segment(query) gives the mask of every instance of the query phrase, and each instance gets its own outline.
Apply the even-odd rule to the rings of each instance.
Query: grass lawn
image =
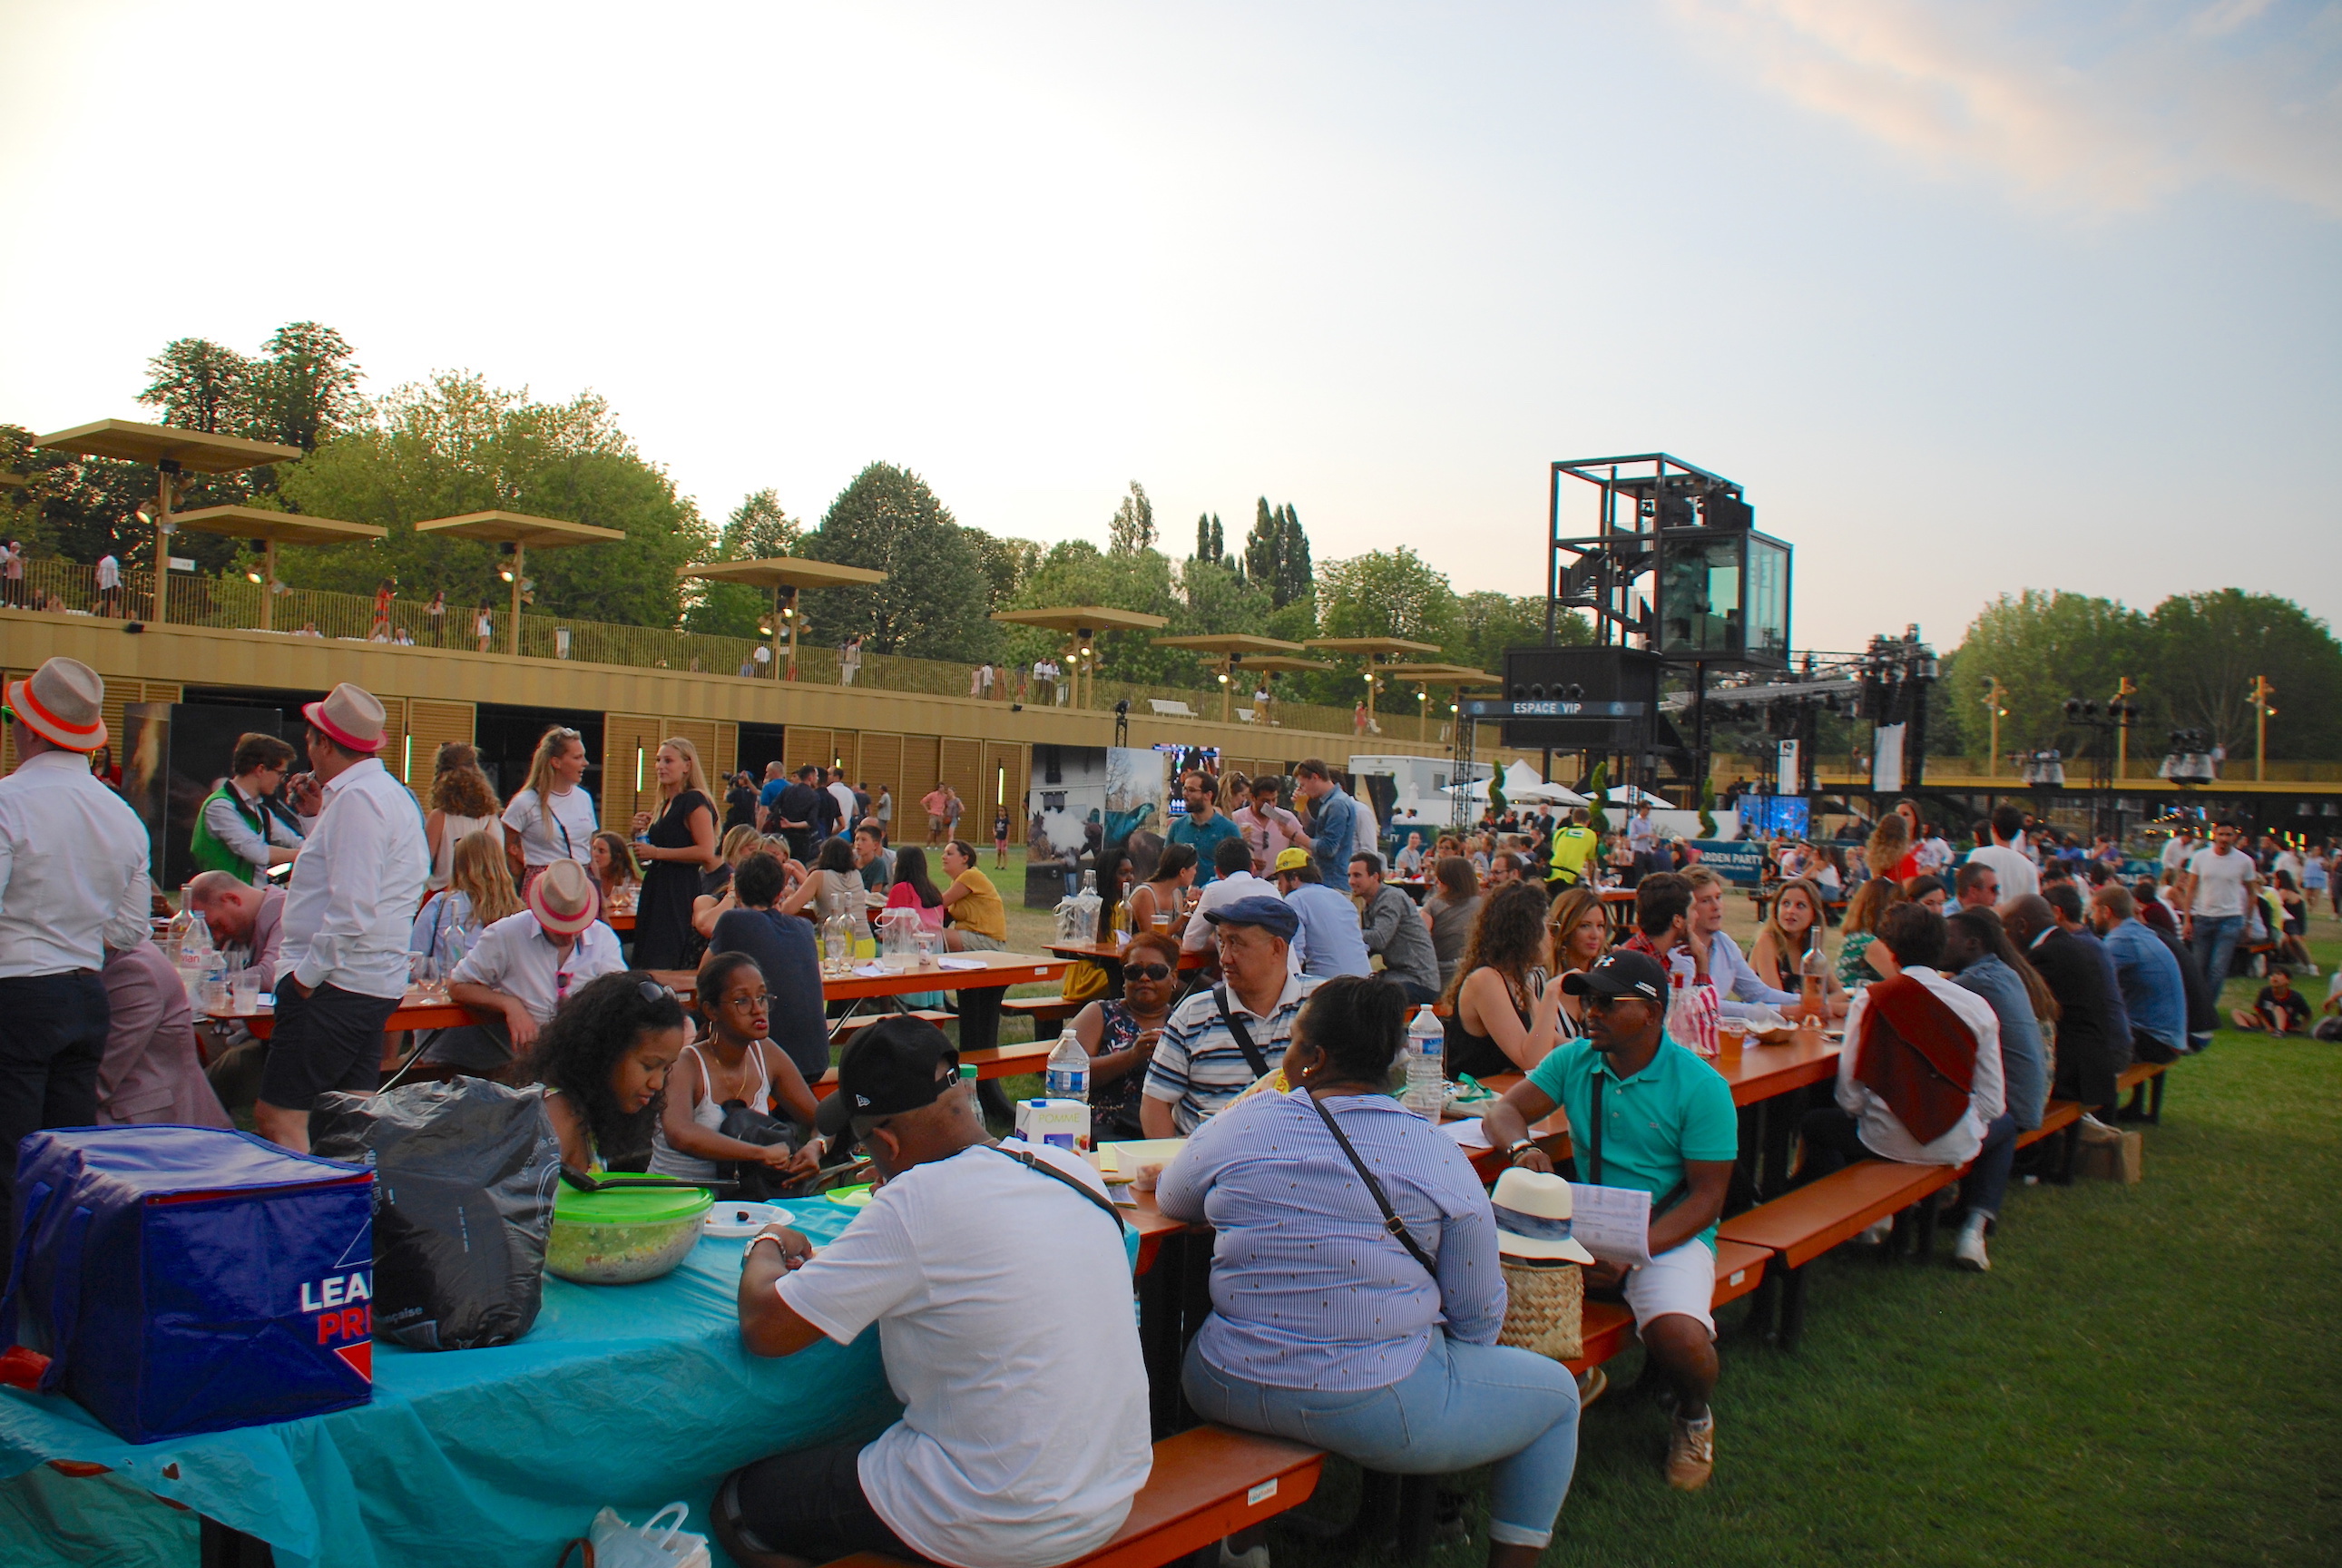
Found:
[[[1639,1350],[1611,1363],[1613,1392],[1586,1413],[1576,1480],[1547,1563],[1568,1565],[1868,1563],[2113,1564],[2317,1563],[2342,1563],[2342,1264],[2329,1232],[2342,1183],[2342,1045],[2223,1033],[2206,1055],[2174,1067],[2162,1126],[2146,1128],[2145,1181],[2134,1188],[2097,1183],[2013,1189],[1986,1276],[1954,1270],[1946,1233],[1932,1266],[1838,1252],[1812,1264],[1807,1335],[1793,1353],[1734,1337],[1745,1306],[1726,1308],[1716,1480],[1700,1494],[1672,1493],[1658,1473],[1666,1424],[1656,1404],[1624,1393],[1640,1370]],[[1474,1476],[1473,1543],[1436,1550],[1435,1563],[1484,1562],[1486,1473]],[[1272,1531],[1275,1568],[1333,1567],[1335,1553]],[[2311,930],[2321,970],[2342,959],[2342,926],[2321,920]],[[1337,1464],[1313,1513],[1346,1509],[1355,1481]],[[2237,981],[2227,1002],[2248,1002],[2253,985]]]

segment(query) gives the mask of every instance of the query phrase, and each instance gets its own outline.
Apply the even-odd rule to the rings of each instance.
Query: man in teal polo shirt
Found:
[[[1181,779],[1182,792],[1186,809],[1184,816],[1175,819],[1165,836],[1167,843],[1190,844],[1196,852],[1199,868],[1195,886],[1200,889],[1215,879],[1217,846],[1224,841],[1241,838],[1241,831],[1235,822],[1216,809],[1218,784],[1216,778],[1199,770],[1190,770]]]
[[[1728,1085],[1713,1068],[1664,1034],[1668,977],[1659,964],[1645,954],[1621,949],[1564,978],[1565,992],[1583,998],[1586,1035],[1556,1048],[1482,1118],[1491,1144],[1526,1169],[1551,1171],[1551,1160],[1531,1140],[1527,1127],[1560,1108],[1566,1110],[1579,1172],[1594,1184],[1639,1189],[1653,1195],[1647,1247],[1652,1263],[1627,1268],[1605,1263],[1587,1271],[1588,1288],[1622,1287],[1646,1349],[1676,1394],[1666,1475],[1676,1489],[1699,1490],[1713,1473],[1714,1419],[1706,1403],[1718,1373],[1713,1318],[1714,1238],[1736,1153],[1736,1118]]]

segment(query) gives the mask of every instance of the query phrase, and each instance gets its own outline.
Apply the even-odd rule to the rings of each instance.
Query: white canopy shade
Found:
[[[1590,804],[1586,797],[1560,784],[1546,783],[1527,763],[1516,760],[1506,767],[1501,787],[1506,799],[1516,804],[1549,804],[1571,806]],[[1446,794],[1463,795],[1466,800],[1484,801],[1489,798],[1488,781],[1481,780],[1446,786]]]

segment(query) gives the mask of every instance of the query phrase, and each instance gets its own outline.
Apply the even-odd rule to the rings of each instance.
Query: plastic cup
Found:
[[[264,970],[255,967],[237,972],[230,980],[232,1012],[240,1014],[251,1014],[257,1010],[258,998],[265,984],[267,976]]]

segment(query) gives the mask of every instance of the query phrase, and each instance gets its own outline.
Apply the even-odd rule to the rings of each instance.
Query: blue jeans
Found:
[[[1494,1462],[1489,1539],[1506,1544],[1546,1547],[1575,1470],[1579,1408],[1576,1379],[1562,1364],[1522,1349],[1466,1343],[1436,1333],[1418,1367],[1395,1384],[1366,1391],[1316,1391],[1260,1384],[1215,1368],[1191,1345],[1184,1366],[1183,1385],[1191,1405],[1207,1420],[1311,1444],[1387,1474],[1446,1474]]]
[[[1984,1140],[1963,1188],[1964,1207],[1970,1213],[1996,1218],[2002,1203],[2013,1164],[2017,1129],[2012,1114],[2005,1112],[1987,1125]]]
[[[2217,1005],[2218,995],[2228,976],[2233,953],[2244,927],[2243,915],[2222,917],[2197,916],[2194,920],[2191,944]]]

